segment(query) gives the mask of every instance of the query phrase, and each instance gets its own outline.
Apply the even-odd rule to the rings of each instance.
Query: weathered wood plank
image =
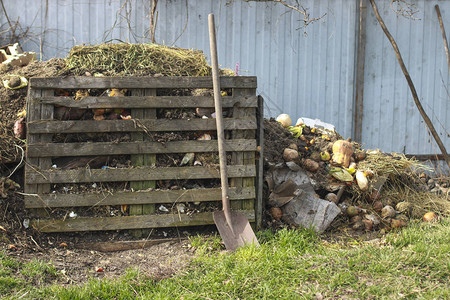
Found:
[[[35,96],[41,96],[41,90],[33,90],[28,87],[27,108],[26,106],[27,114],[27,123],[32,122],[30,121],[40,120],[41,110],[41,105],[33,102],[29,99]],[[31,165],[39,166],[39,158],[35,157],[33,158],[29,157],[29,150],[27,147],[26,152],[26,158],[29,164],[25,164],[25,184],[24,189],[25,193],[37,193],[37,184],[29,184],[27,180],[28,173],[32,170]],[[36,143],[40,142],[40,136],[37,134],[33,134],[27,129],[27,143]]]
[[[93,120],[81,121],[32,121],[28,123],[28,129],[31,134],[52,133],[65,133],[102,132],[139,132],[145,129],[148,131],[195,131],[200,130],[204,131],[216,129],[215,119],[176,119],[172,120],[168,119],[158,119],[156,120],[109,120],[97,121]],[[225,130],[246,129],[256,129],[257,127],[255,115],[243,118],[234,118],[224,119],[224,124]]]
[[[91,169],[61,170],[30,170],[27,177],[28,184],[59,183],[101,182],[132,181],[187,179],[203,179],[220,178],[219,167],[202,167],[197,166],[193,167],[185,167],[155,168],[147,167],[127,169]],[[256,177],[256,171],[255,165],[237,165],[233,166],[228,166],[228,175],[230,178],[239,177]]]
[[[143,159],[143,165],[148,166],[154,167],[156,163],[157,157],[155,154],[144,154]],[[157,119],[157,113],[155,108],[144,108],[144,119]],[[144,204],[142,208],[142,214],[151,214],[155,213],[156,209],[155,204]],[[157,89],[144,89],[144,96],[151,96],[153,97],[157,95]],[[147,181],[143,183],[143,189],[154,188],[156,187],[156,181]],[[151,138],[147,135],[144,135],[143,139],[145,143],[151,142]],[[148,236],[149,232],[142,232]]]
[[[232,160],[233,164],[244,165],[255,165],[255,152],[232,152]],[[239,118],[243,118],[256,115],[256,108],[247,108],[235,107],[233,110],[233,116]],[[230,181],[232,186],[240,187],[255,186],[255,180],[252,176],[248,178],[234,178]],[[251,139],[255,138],[256,134],[255,130],[244,130],[244,128],[241,128],[232,132],[233,138],[244,138]],[[255,209],[255,203],[254,199],[250,199],[246,200],[243,200],[239,206],[238,202],[233,203],[235,205],[234,209]],[[239,89],[235,88],[233,91],[233,95],[238,96],[251,96],[255,95],[256,89]]]
[[[157,239],[134,241],[119,241],[97,242],[79,243],[74,245],[75,248],[80,249],[99,251],[102,252],[113,252],[130,250],[147,248],[163,243],[168,243],[179,242],[181,238],[167,238],[163,239]]]
[[[53,120],[54,109],[53,105],[47,104],[41,104],[41,113],[40,120]],[[51,158],[45,158],[41,157],[39,160],[39,169],[47,169],[51,168],[52,164]],[[38,193],[48,193],[50,190],[50,184],[43,184],[38,186]],[[52,134],[41,134],[40,139],[41,143],[47,143],[52,141]],[[54,96],[54,90],[42,90],[42,96]]]
[[[34,103],[30,100],[33,96],[41,96],[42,91],[38,90],[32,89],[28,85],[28,91],[26,107],[27,113],[27,123],[31,121],[38,120],[41,118],[41,105]],[[36,194],[38,191],[38,184],[30,184],[27,179],[29,174],[32,169],[32,165],[37,166],[39,165],[39,158],[35,157],[28,157],[28,148],[26,151],[26,161],[28,162],[25,166],[25,179],[24,192],[30,194]],[[40,142],[40,134],[31,134],[27,129],[27,142],[34,143]],[[41,209],[34,209],[30,211],[30,212],[39,216],[45,216],[45,211]]]
[[[185,214],[146,215],[134,216],[113,217],[93,218],[80,218],[61,220],[33,220],[31,223],[32,227],[42,232],[65,232],[88,231],[102,231],[128,229],[155,228],[174,227],[193,226],[214,224],[213,216],[212,212],[205,212],[189,216]],[[240,211],[245,214],[250,221],[254,221],[255,217],[254,210]]]
[[[35,89],[54,89],[58,88],[71,89],[106,89],[110,88],[133,89],[146,88],[144,89],[167,88],[212,88],[212,77],[83,77],[54,77],[40,78],[36,77],[30,79],[30,86]],[[220,84],[222,88],[257,88],[257,78],[252,76],[233,76],[231,77],[220,77]]]
[[[41,166],[45,168],[50,168],[51,162],[49,158],[28,158],[28,149],[26,155],[27,164],[25,164],[25,193],[33,194],[40,193],[45,193],[49,191],[50,185],[46,183],[45,185],[29,184],[27,178],[29,172],[34,171],[33,168]],[[27,107],[28,121],[40,120],[44,118],[48,119],[52,118],[53,108],[50,111],[49,105],[37,104],[33,103],[30,99],[35,96],[41,96],[47,94],[52,91],[45,92],[41,90],[35,90],[28,87]],[[36,134],[30,134],[27,129],[27,142],[36,143],[43,141],[45,142],[50,140],[52,136]],[[49,214],[43,209],[35,209],[30,212],[41,217]]]
[[[68,107],[89,109],[96,108],[179,108],[214,107],[214,102],[213,97],[205,96],[127,96],[123,97],[87,97],[79,101],[75,101],[72,97],[52,97],[32,98],[32,101],[37,103],[57,105]],[[224,108],[230,108],[236,105],[240,107],[257,107],[257,96],[247,96],[237,97],[227,96],[222,99]]]
[[[137,155],[131,155],[131,165],[136,167],[140,167],[144,166],[144,155],[139,154]],[[139,215],[143,215],[143,204],[137,205],[130,205],[129,210],[129,216]],[[144,109],[140,108],[131,109],[131,115],[133,119],[137,119],[142,120],[144,119]],[[145,189],[144,187],[145,181],[133,181],[129,183],[132,191],[137,191]],[[144,132],[132,132],[131,135],[133,141],[144,141]],[[142,237],[143,233],[142,229],[137,229],[130,232],[134,237],[138,238]],[[131,89],[132,96],[143,96],[143,89]]]
[[[141,154],[139,155],[132,155],[131,158],[132,165],[137,166],[154,166],[156,162],[156,155],[152,154]],[[156,119],[156,109],[140,108],[131,109],[131,117],[139,119]],[[153,214],[155,211],[155,204],[146,205],[130,205],[129,210],[129,215],[136,215]],[[156,181],[135,181],[130,183],[131,190],[143,190],[156,187]],[[156,96],[156,89],[135,89],[131,91],[133,96]],[[138,140],[146,142],[149,141],[149,137],[141,131],[132,133],[133,140],[138,141]],[[135,230],[131,233],[136,237],[140,237],[147,233],[142,230]]]
[[[163,144],[158,142],[127,142],[116,144],[108,142],[88,143],[60,143],[28,144],[28,157],[49,157],[78,156],[99,155],[152,154],[187,153],[192,152],[196,153],[211,152],[218,152],[217,140],[201,141],[194,140],[190,141],[174,141]],[[238,151],[256,151],[257,147],[256,140],[237,139],[235,140],[225,140],[225,150],[229,152]]]
[[[262,226],[262,216],[264,204],[263,192],[264,178],[264,100],[262,96],[258,96],[258,101],[257,118],[259,127],[257,131],[257,141],[259,149],[259,156],[257,161],[256,192],[255,216],[256,222],[256,226],[259,230]]]
[[[165,190],[130,192],[119,192],[112,194],[95,194],[91,193],[79,194],[43,194],[39,196],[25,196],[25,208],[45,208],[68,207],[89,207],[109,205],[119,205],[126,204],[130,205],[137,204],[146,204],[194,202],[221,201],[221,188],[205,188],[203,189],[175,190]],[[256,198],[255,187],[246,187],[244,188],[229,188],[229,196],[230,200],[239,200]]]

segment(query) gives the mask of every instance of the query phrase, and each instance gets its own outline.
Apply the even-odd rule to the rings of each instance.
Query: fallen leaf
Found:
[[[9,244],[8,247],[9,250],[17,250],[16,246],[12,244]]]

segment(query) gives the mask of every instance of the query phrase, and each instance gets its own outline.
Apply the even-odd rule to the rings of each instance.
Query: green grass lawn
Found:
[[[374,298],[397,299],[403,298],[442,299],[450,299],[449,275],[450,271],[450,224],[448,219],[437,223],[432,224],[417,222],[398,232],[391,232],[378,242],[370,243],[350,241],[338,243],[321,241],[319,237],[310,231],[304,230],[283,230],[273,234],[267,231],[258,234],[262,247],[245,247],[233,253],[218,250],[220,243],[220,237],[205,238],[201,237],[192,238],[191,243],[197,250],[197,254],[189,267],[172,278],[156,281],[145,276],[137,270],[130,269],[126,275],[115,280],[92,279],[83,285],[65,288],[51,283],[57,275],[52,266],[37,262],[22,264],[8,257],[4,253],[0,255],[0,293],[15,300],[22,295],[24,299],[48,298],[69,299],[127,299],[134,298],[157,299],[308,299],[316,297],[331,298]]]

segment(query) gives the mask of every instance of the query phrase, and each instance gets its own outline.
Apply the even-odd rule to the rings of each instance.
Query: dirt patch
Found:
[[[33,260],[39,260],[51,263],[62,275],[60,279],[62,284],[75,284],[85,282],[91,278],[112,278],[123,275],[129,269],[139,269],[140,273],[156,280],[170,277],[186,267],[190,259],[194,254],[188,246],[188,240],[181,240],[178,242],[168,242],[142,249],[131,250],[115,252],[102,252],[89,250],[73,249],[67,249],[63,247],[57,246],[46,249],[43,251],[23,251],[10,252],[10,255],[15,257],[21,261],[26,262]]]
[[[156,280],[169,277],[186,267],[194,253],[194,249],[189,247],[188,237],[203,234],[207,235],[216,233],[215,226],[190,227],[186,228],[170,228],[147,230],[143,240],[152,242],[171,239],[171,241],[138,249],[114,252],[102,252],[89,249],[77,249],[81,246],[91,243],[119,243],[125,241],[143,241],[134,237],[132,231],[125,230],[119,231],[66,233],[43,234],[31,229],[27,223],[30,218],[30,210],[24,210],[23,188],[9,188],[9,184],[3,187],[6,198],[0,197],[0,250],[23,262],[38,260],[52,263],[61,275],[58,280],[58,284],[75,284],[84,282],[90,278],[112,278],[125,274],[126,270],[132,268],[138,268],[140,272]],[[19,169],[10,178],[16,182],[23,183],[23,169]]]

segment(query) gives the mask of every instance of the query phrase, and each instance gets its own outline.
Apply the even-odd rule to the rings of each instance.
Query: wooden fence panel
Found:
[[[218,153],[217,140],[176,140],[160,141],[152,137],[166,132],[195,133],[193,137],[216,131],[215,119],[195,117],[169,119],[157,111],[203,108],[214,108],[213,96],[192,96],[189,89],[212,88],[211,78],[184,77],[144,78],[118,78],[68,77],[64,78],[31,78],[27,104],[28,120],[28,143],[25,182],[25,207],[39,213],[37,218],[32,221],[34,227],[44,232],[111,230],[133,230],[134,234],[139,236],[146,233],[143,229],[165,227],[213,224],[212,213],[191,209],[199,205],[213,203],[220,210],[221,193],[218,184],[220,176],[218,163],[182,166],[177,163],[172,167],[156,166],[160,159],[172,155],[194,153],[196,157],[205,153]],[[260,104],[255,94],[256,77],[221,77],[222,89],[232,90],[232,94],[222,98],[224,108],[232,112],[225,120],[225,130],[233,132],[224,146],[232,157],[227,168],[231,183],[230,198],[234,209],[243,210],[252,222],[261,219],[260,204],[254,202],[261,197],[255,186],[255,179],[262,171],[256,168],[256,151],[262,140],[255,135],[261,119],[257,119],[256,110]],[[55,106],[64,106],[74,110],[81,109],[130,109],[131,120],[54,120],[54,110]],[[60,168],[51,162],[55,159],[69,159],[79,160],[89,156],[100,157],[121,156],[130,158],[131,167]],[[67,142],[58,141],[55,136],[74,135],[99,136],[113,134],[130,135],[131,140],[113,142],[80,140]],[[109,185],[122,183],[130,189],[98,192],[90,189],[72,192],[66,186]],[[92,95],[79,99],[54,93],[58,90],[100,89]],[[171,182],[194,182],[205,180],[212,186],[196,188],[197,184],[189,184],[189,189],[168,189],[162,187]],[[99,207],[120,207],[120,212],[112,216],[86,214],[86,210]],[[104,96],[106,91],[101,94],[101,90],[110,88],[128,89],[128,95],[113,97]],[[80,211],[82,216],[74,219],[65,217],[58,219],[55,212],[70,209]],[[190,213],[173,210],[179,202],[190,205]],[[169,210],[166,214],[158,211],[155,205],[168,205]],[[176,97],[166,93],[169,89],[176,91]]]

